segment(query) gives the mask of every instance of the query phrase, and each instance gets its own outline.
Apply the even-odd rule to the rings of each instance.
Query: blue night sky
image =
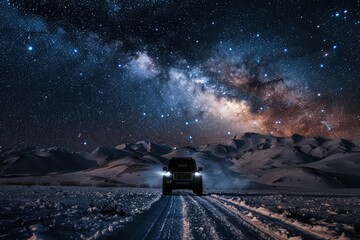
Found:
[[[15,0],[11,1],[0,1],[0,113],[0,144],[3,148],[19,144],[65,147],[76,150],[143,140],[168,143],[175,146],[196,145],[223,141],[246,132],[256,132],[281,136],[287,136],[297,133],[308,136],[322,136],[330,138],[360,138],[360,1],[219,1],[101,0],[97,1],[77,0]]]

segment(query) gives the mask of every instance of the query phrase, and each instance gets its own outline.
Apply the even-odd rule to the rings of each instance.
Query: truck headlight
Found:
[[[198,172],[195,172],[195,176],[198,177],[202,175]]]
[[[166,172],[165,171],[164,176],[169,177],[171,176],[171,174],[168,170],[168,172]]]

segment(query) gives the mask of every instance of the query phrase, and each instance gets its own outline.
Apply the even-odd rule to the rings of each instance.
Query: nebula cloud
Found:
[[[314,135],[333,136],[339,126],[339,121],[342,117],[338,106],[329,104],[321,95],[308,91],[304,87],[292,82],[289,76],[275,75],[274,79],[270,79],[260,74],[266,70],[277,72],[273,70],[265,69],[264,64],[250,57],[240,58],[237,62],[224,58],[212,58],[201,68],[181,70],[172,67],[169,71],[169,80],[167,84],[167,89],[171,89],[167,99],[173,104],[186,100],[194,115],[199,115],[204,119],[209,119],[227,126],[232,132],[241,133],[250,131],[283,136],[289,136],[296,133],[309,136]]]
[[[256,132],[281,136],[288,136],[297,133],[305,135],[355,139],[360,137],[360,104],[358,22],[355,3],[329,3],[285,1],[274,6],[255,0],[246,5],[238,1],[151,1],[139,0],[59,1],[11,0],[0,2],[0,84],[2,91],[0,98],[0,147],[22,144],[45,146],[60,146],[74,150],[93,149],[100,145],[116,146],[120,143],[147,140],[181,146],[221,142],[246,132]],[[270,24],[269,19],[275,20]]]

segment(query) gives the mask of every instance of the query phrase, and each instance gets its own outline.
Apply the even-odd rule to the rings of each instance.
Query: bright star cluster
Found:
[[[0,2],[0,87],[0,146],[5,147],[20,144],[47,146],[58,146],[74,149],[90,149],[100,145],[115,145],[120,143],[147,140],[179,146],[220,142],[249,131],[282,136],[288,136],[296,133],[308,136],[322,136],[332,138],[360,138],[360,76],[359,72],[360,1],[232,1],[188,0],[182,1],[160,0],[151,1],[137,0],[62,1],[8,0]]]

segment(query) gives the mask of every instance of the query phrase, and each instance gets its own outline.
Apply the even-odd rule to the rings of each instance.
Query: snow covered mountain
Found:
[[[283,187],[315,189],[324,188],[360,187],[360,141],[338,140],[331,140],[320,137],[307,138],[300,135],[294,135],[288,138],[252,133],[246,133],[241,137],[232,139],[224,143],[218,144],[209,144],[195,148],[191,147],[175,148],[162,144],[157,144],[146,141],[130,144],[124,144],[114,147],[100,147],[91,152],[84,151],[76,153],[57,148],[51,148],[43,149],[35,147],[23,146],[19,148],[3,150],[0,154],[0,167],[0,184],[78,185],[113,186],[144,186],[156,187],[161,186],[162,172],[162,166],[167,164],[168,160],[175,156],[187,156],[195,158],[198,164],[204,167],[204,184],[206,188],[219,189],[240,189],[248,187],[252,188]]]

